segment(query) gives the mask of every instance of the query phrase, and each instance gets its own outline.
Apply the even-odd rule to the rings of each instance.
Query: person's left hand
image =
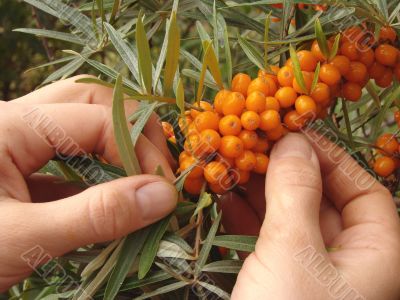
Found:
[[[55,83],[11,102],[0,102],[0,293],[25,278],[37,267],[48,259],[59,256],[85,245],[113,240],[157,221],[172,211],[176,205],[177,193],[171,182],[175,178],[170,166],[175,164],[170,154],[157,116],[153,114],[139,139],[135,150],[143,172],[147,174],[154,174],[158,166],[162,168],[167,179],[151,175],[142,175],[123,178],[92,187],[84,191],[80,188],[57,177],[35,173],[55,156],[62,157],[68,166],[68,156],[81,156],[91,168],[91,154],[98,154],[111,164],[121,166],[120,160],[114,136],[111,108],[113,89],[91,84],[75,83],[81,76]],[[134,101],[126,101],[126,114],[132,114],[139,104]],[[42,249],[43,253],[36,253],[40,257],[29,257],[35,250]]]

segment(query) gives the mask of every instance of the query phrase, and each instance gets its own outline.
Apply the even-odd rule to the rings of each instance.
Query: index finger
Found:
[[[357,162],[343,149],[315,131],[309,130],[304,133],[311,143],[319,159],[323,179],[325,196],[330,199],[342,214],[343,224],[344,229],[360,224],[369,223],[377,223],[398,226],[399,222],[394,201],[389,191],[382,185],[368,172],[360,165],[364,162]]]

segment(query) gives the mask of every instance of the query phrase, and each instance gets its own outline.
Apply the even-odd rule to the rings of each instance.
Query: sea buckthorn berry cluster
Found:
[[[399,143],[398,139],[395,135],[388,133],[383,133],[377,140],[375,144],[376,148],[377,155],[373,164],[373,168],[376,174],[382,177],[387,177],[391,175],[400,167],[398,158],[399,156]]]

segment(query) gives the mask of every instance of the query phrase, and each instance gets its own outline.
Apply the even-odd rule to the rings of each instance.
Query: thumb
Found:
[[[29,239],[34,241],[55,257],[85,245],[116,239],[157,221],[168,214],[175,208],[177,200],[177,191],[173,186],[162,178],[157,176],[142,175],[120,179],[104,184],[98,185],[72,197],[49,203],[29,204],[30,208],[25,213],[29,223]]]
[[[263,239],[273,240],[279,244],[285,245],[286,249],[300,249],[311,245],[317,249],[322,251],[324,247],[319,224],[319,213],[322,194],[322,183],[318,159],[316,154],[310,144],[303,135],[297,134],[289,134],[276,144],[271,154],[271,158],[266,179],[266,194],[267,206],[266,217],[260,233],[260,238]]]

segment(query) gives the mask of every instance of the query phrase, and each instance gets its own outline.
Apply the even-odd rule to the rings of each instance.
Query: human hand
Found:
[[[65,156],[78,155],[89,158],[88,154],[95,153],[101,155],[111,164],[121,165],[114,137],[111,113],[112,90],[98,85],[74,83],[79,77],[75,77],[48,86],[21,98],[8,103],[0,102],[0,283],[0,293],[25,278],[33,271],[21,256],[38,245],[52,258],[85,245],[117,239],[131,232],[157,221],[174,209],[177,199],[176,189],[165,179],[151,175],[144,175],[124,178],[92,187],[84,191],[68,182],[60,183],[60,177],[34,174],[57,154]],[[143,173],[153,174],[158,166],[162,168],[167,178],[172,180],[174,176],[170,166],[174,161],[169,153],[157,116],[153,114],[135,148]],[[139,103],[129,100],[126,104],[127,113],[133,113]]]
[[[224,227],[230,233],[259,235],[254,253],[248,256],[239,275],[231,299],[350,299],[399,299],[400,295],[400,229],[399,220],[391,194],[362,168],[343,150],[315,133],[309,132],[309,142],[304,136],[297,134],[290,134],[280,141],[273,149],[269,168],[267,173],[265,195],[263,191],[264,183],[262,177],[252,178],[246,199],[233,194],[225,195],[221,200]],[[265,198],[267,208],[264,220]]]

